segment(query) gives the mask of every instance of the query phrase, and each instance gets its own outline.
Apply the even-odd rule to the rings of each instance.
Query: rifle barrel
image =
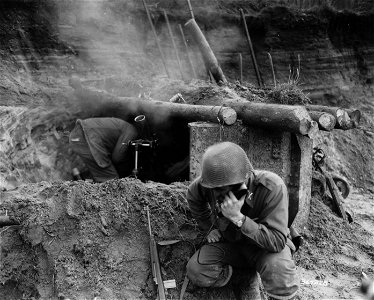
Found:
[[[157,285],[158,291],[158,299],[161,300],[166,300],[164,285],[161,275],[160,263],[159,260],[156,242],[151,230],[151,226],[150,217],[149,207],[147,205],[146,209],[147,213],[148,224],[150,239],[150,247],[151,263],[153,279]]]
[[[147,205],[146,209],[147,213],[148,227],[149,231],[149,235],[152,237],[151,225],[150,220],[150,215],[149,208]]]

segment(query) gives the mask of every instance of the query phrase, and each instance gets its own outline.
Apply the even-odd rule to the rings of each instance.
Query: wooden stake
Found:
[[[209,79],[211,83],[215,83],[215,81],[214,77],[211,72],[212,71],[208,71]]]
[[[172,31],[167,14],[165,10],[163,11],[164,13],[165,19],[167,24],[169,33],[173,46],[177,60],[181,76],[182,80],[184,79],[184,74],[183,72],[181,63],[178,51],[173,35]]]
[[[274,67],[271,54],[269,52],[268,55],[271,67],[273,79],[274,85],[275,88],[276,86],[276,80],[275,76]]]
[[[183,29],[181,24],[179,24],[179,28],[181,33],[182,39],[185,47],[186,53],[189,63],[190,67],[192,71],[194,79],[195,78],[197,78],[197,75],[195,69],[193,65],[192,60],[189,53],[189,49],[184,33]]]
[[[191,5],[190,0],[187,0],[188,5],[190,14],[192,19],[194,19],[194,15],[193,10]]]
[[[144,7],[146,11],[149,22],[151,26],[152,30],[153,33],[159,50],[163,63],[167,75],[170,79],[170,75],[166,65],[166,63],[163,52],[162,51],[160,44],[158,40],[157,34],[152,20],[150,13],[146,4],[145,0],[142,0]]]
[[[252,60],[256,74],[257,79],[259,88],[260,87],[262,87],[262,84],[258,67],[251,40],[247,26],[246,20],[244,14],[243,9],[240,9],[240,11],[243,22],[245,29],[246,36],[247,40],[250,50]]]
[[[243,70],[242,66],[243,66],[242,54],[240,52],[239,54],[239,65],[240,79],[240,83],[243,84]]]

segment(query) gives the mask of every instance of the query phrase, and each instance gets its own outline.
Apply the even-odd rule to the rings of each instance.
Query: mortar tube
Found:
[[[150,132],[149,125],[146,119],[145,115],[139,115],[134,118],[135,124],[141,139],[142,138],[146,139],[150,138]]]
[[[135,165],[133,170],[132,173],[135,178],[137,178],[139,172],[138,167],[138,161],[139,145],[137,144],[135,144]]]

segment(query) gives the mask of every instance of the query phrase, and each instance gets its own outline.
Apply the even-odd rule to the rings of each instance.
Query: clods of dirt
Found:
[[[144,183],[132,177],[95,184],[83,181],[56,183],[43,182],[22,186],[15,190],[1,193],[2,202],[0,208],[21,224],[7,227],[1,231],[2,245],[0,280],[3,284],[1,299],[14,299],[23,294],[25,298],[51,299],[55,298],[66,299],[98,298],[103,299],[150,299],[156,297],[156,287],[152,279],[149,246],[149,231],[146,208],[149,207],[151,228],[158,245],[163,280],[175,280],[177,286],[167,292],[170,297],[178,298],[184,280],[186,263],[203,240],[191,216],[186,201],[187,182],[168,185],[152,182]],[[309,222],[302,232],[305,242],[295,257],[303,282],[300,293],[306,299],[310,299],[306,280],[311,272],[321,273],[319,279],[313,279],[327,284],[335,284],[330,274],[346,274],[351,278],[357,277],[357,284],[361,270],[370,275],[374,274],[373,264],[374,256],[373,235],[356,223],[347,225],[317,198],[312,198]],[[224,288],[211,290],[189,286],[184,299],[204,299],[213,295],[215,299],[235,299],[231,284]]]
[[[186,185],[179,183],[169,186],[156,183],[143,183],[138,180],[129,178],[110,181],[103,184],[93,184],[82,181],[49,184],[45,182],[24,186],[10,192],[1,192],[2,201],[1,208],[21,224],[2,231],[1,281],[5,287],[2,299],[13,299],[18,292],[28,297],[50,299],[59,295],[72,299],[92,298],[97,297],[108,299],[149,298],[154,292],[154,285],[150,274],[149,237],[147,218],[144,207],[149,206],[152,230],[157,241],[176,239],[181,241],[174,246],[166,246],[159,254],[165,267],[164,272],[178,281],[184,276],[183,267],[191,253],[191,246],[196,235],[194,222],[190,218],[186,205]],[[11,296],[4,293],[12,288],[15,283],[19,283]],[[167,251],[171,247],[176,248],[175,252]]]

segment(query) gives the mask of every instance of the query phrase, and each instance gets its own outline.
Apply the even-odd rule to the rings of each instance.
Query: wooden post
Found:
[[[242,66],[243,66],[242,54],[240,52],[239,54],[239,65],[240,79],[240,83],[243,84],[243,70]]]
[[[268,55],[271,67],[273,79],[274,85],[275,88],[276,86],[276,81],[274,67],[271,54],[269,52]]]
[[[190,0],[187,0],[188,5],[190,14],[192,19],[194,19],[194,15],[193,10],[191,5]]]
[[[183,72],[181,63],[178,51],[173,35],[172,31],[167,14],[165,10],[163,11],[164,13],[165,19],[167,24],[169,33],[173,46],[177,60],[181,76],[182,81],[184,78],[185,77]]]
[[[243,9],[240,9],[240,11],[243,22],[245,29],[246,36],[249,47],[252,60],[256,74],[257,79],[258,83],[259,88],[260,87],[264,86],[262,84],[260,75],[258,67],[251,40],[247,26],[246,20],[244,14]]]
[[[218,84],[222,82],[222,83],[226,83],[227,81],[219,65],[217,60],[206,39],[199,27],[194,19],[190,19],[185,25],[185,26],[189,31],[195,42],[199,48],[206,66],[207,70],[211,72],[215,80]]]
[[[179,28],[181,33],[182,38],[185,48],[188,61],[193,74],[193,77],[196,78],[197,78],[197,75],[194,67],[192,61],[191,57],[190,57],[188,45],[184,34],[183,29],[181,25],[182,24],[179,24]]]
[[[170,78],[170,75],[168,70],[166,64],[165,58],[160,45],[154,25],[149,11],[147,6],[145,0],[142,0],[144,7],[146,11],[149,22],[156,41],[156,43],[158,47],[165,70],[166,73],[169,78]]]

